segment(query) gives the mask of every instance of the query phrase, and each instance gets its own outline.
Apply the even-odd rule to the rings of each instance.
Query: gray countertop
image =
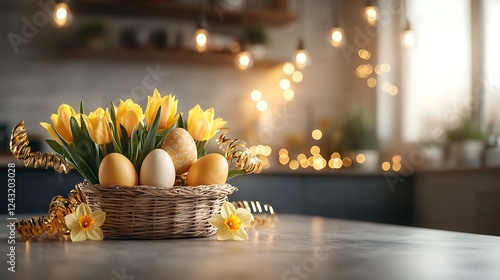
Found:
[[[49,238],[27,241],[16,239],[15,250],[16,273],[9,272],[5,259],[10,247],[5,241],[9,233],[6,216],[0,216],[4,225],[0,227],[2,262],[1,279],[81,279],[104,280],[177,279],[341,279],[434,279],[439,280],[500,279],[500,237],[407,227],[294,215],[280,215],[274,229],[249,230],[249,240],[241,242],[231,241],[217,241],[215,236],[197,239],[159,240],[114,240],[75,242]]]

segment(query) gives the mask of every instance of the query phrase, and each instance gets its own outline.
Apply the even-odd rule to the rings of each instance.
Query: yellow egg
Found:
[[[167,152],[172,159],[175,169],[177,175],[181,175],[188,171],[192,164],[196,161],[197,157],[197,149],[194,141],[191,135],[185,129],[181,128],[176,128],[167,134],[162,144],[161,148]]]
[[[202,157],[192,164],[187,175],[186,181],[188,186],[206,185],[217,184],[223,184],[226,182],[228,174],[228,163],[226,159],[220,154],[212,153],[213,154],[208,154]]]
[[[148,154],[145,158],[142,164],[140,171],[140,184],[145,185],[159,187],[173,187],[175,180],[175,172],[173,163],[171,158],[167,152],[162,149],[155,149]]]
[[[106,155],[100,163],[98,175],[99,179],[99,183],[102,185],[112,185],[133,186],[137,185],[138,181],[138,176],[134,166],[133,165],[130,160],[123,155],[118,153],[112,153],[107,155]]]

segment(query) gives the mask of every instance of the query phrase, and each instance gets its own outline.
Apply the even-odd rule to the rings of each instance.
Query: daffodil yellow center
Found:
[[[227,217],[224,223],[228,228],[228,229],[232,231],[236,231],[240,229],[241,224],[241,220],[238,216],[234,215],[231,215]]]
[[[83,230],[87,230],[91,229],[94,223],[94,219],[87,215],[85,215],[81,217],[80,216],[79,221],[80,226]]]

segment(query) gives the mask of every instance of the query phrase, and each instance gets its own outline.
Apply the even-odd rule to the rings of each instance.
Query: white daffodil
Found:
[[[214,215],[209,219],[209,223],[218,229],[217,238],[219,240],[226,240],[230,239],[237,240],[247,240],[248,236],[245,230],[245,226],[246,227],[254,220],[253,216],[247,209],[241,208],[236,209],[234,205],[228,202],[224,202],[221,209],[221,214]]]
[[[101,211],[92,211],[88,205],[83,203],[77,207],[76,212],[65,216],[65,221],[67,226],[70,230],[70,236],[72,241],[83,241],[87,239],[94,240],[103,240],[103,234],[100,226],[104,223],[106,216],[105,212]]]

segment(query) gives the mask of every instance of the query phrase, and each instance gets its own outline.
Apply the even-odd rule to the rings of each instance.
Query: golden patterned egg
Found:
[[[115,185],[130,186],[134,186],[138,184],[138,176],[135,168],[131,161],[123,155],[118,153],[110,153],[104,157],[100,164],[98,173],[99,181],[100,185]]]
[[[153,149],[145,158],[142,164],[140,171],[140,184],[145,185],[159,187],[173,187],[175,180],[175,172],[173,163],[171,158],[167,152],[162,149]]]
[[[176,174],[179,175],[183,174],[188,171],[192,164],[196,161],[197,157],[197,150],[195,142],[189,132],[182,128],[176,128],[168,133],[163,142],[161,148],[167,152],[172,159],[175,169]]]
[[[219,154],[215,153],[211,153],[204,156],[194,162],[188,172],[186,180],[188,186],[208,185],[215,184],[223,184],[227,181],[228,171],[229,167],[226,158]]]

